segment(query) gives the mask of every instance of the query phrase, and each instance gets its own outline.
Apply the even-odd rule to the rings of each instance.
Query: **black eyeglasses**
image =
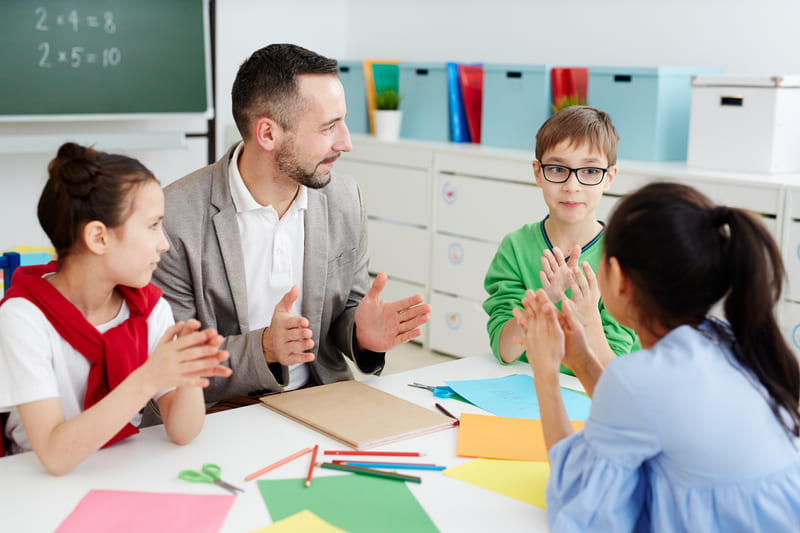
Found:
[[[575,173],[578,183],[589,186],[601,184],[608,170],[607,168],[590,167],[572,168],[560,165],[546,164],[541,164],[542,171],[545,179],[549,182],[554,183],[563,183],[567,181],[572,173]]]

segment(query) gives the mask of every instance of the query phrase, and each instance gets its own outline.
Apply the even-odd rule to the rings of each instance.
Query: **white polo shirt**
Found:
[[[263,206],[256,201],[245,185],[238,168],[238,160],[243,146],[241,142],[234,152],[229,168],[229,183],[241,238],[247,291],[249,326],[251,330],[270,326],[275,307],[294,284],[300,288],[300,293],[292,308],[294,315],[301,316],[302,304],[304,246],[304,214],[308,204],[308,194],[305,186],[301,185],[298,194],[283,217],[279,218],[276,210],[271,206]],[[305,363],[289,366],[290,380],[284,390],[291,390],[299,388],[306,384],[310,377],[310,372]]]

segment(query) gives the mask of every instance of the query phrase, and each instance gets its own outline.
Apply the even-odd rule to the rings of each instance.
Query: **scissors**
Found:
[[[221,469],[217,464],[207,463],[202,466],[202,471],[200,472],[193,470],[183,470],[179,472],[179,478],[186,481],[198,483],[200,482],[207,483],[214,483],[224,488],[235,495],[237,491],[244,492],[244,490],[222,481],[220,477]]]
[[[436,397],[443,398],[449,398],[453,396],[455,392],[451,387],[447,386],[434,386],[426,385],[419,383],[415,382],[407,385],[410,386],[430,390]]]

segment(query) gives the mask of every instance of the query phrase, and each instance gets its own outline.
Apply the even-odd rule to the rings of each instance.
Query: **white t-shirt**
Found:
[[[300,288],[300,293],[291,310],[297,317],[302,315],[302,302],[304,246],[304,215],[308,202],[307,188],[301,185],[296,197],[284,215],[280,218],[272,206],[263,206],[256,201],[245,185],[238,168],[238,159],[244,143],[240,143],[233,155],[229,168],[229,182],[241,238],[248,299],[248,319],[250,331],[270,326],[275,306],[295,284]],[[310,378],[310,371],[304,363],[289,366],[289,383],[283,390],[292,390],[302,387]]]
[[[10,412],[4,433],[12,440],[11,453],[29,452],[32,448],[15,406],[25,403],[55,397],[59,398],[64,412],[65,419],[71,419],[82,412],[86,393],[88,376],[91,363],[62,338],[46,317],[35,304],[24,298],[10,298],[0,309],[0,412]],[[148,317],[148,355],[152,352],[167,328],[174,324],[171,308],[162,297]],[[125,321],[131,315],[127,303],[123,301],[120,311],[114,319],[96,327],[102,334]],[[135,426],[139,425],[142,416],[138,415],[130,422]],[[156,399],[169,391],[165,390],[156,395]]]

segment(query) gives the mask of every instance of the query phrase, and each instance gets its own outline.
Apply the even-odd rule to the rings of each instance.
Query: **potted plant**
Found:
[[[402,110],[399,109],[399,104],[402,96],[395,90],[386,90],[377,94],[376,101],[376,109],[374,112],[375,135],[378,139],[385,140],[396,140],[399,138],[402,116]]]

